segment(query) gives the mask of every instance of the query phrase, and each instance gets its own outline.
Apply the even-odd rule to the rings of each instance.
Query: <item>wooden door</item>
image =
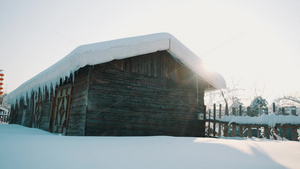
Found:
[[[38,94],[34,94],[32,98],[33,98],[33,103],[32,101],[33,107],[31,115],[31,127],[36,128],[40,128],[41,123],[42,109],[42,97],[41,92],[36,93]]]
[[[56,133],[60,133],[64,135],[66,135],[68,122],[70,106],[72,85],[66,85],[62,87],[56,89],[56,93],[54,99],[53,97],[52,111],[50,127],[50,131]]]

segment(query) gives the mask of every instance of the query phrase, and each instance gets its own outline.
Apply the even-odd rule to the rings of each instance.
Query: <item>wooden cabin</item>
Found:
[[[156,34],[139,37],[129,38],[120,42],[124,45],[117,44],[118,40],[112,42],[103,42],[98,45],[105,47],[105,54],[112,55],[118,53],[122,57],[113,58],[109,61],[85,64],[69,74],[69,76],[59,77],[56,83],[44,84],[37,88],[28,90],[25,95],[23,90],[13,97],[9,97],[5,100],[11,103],[11,112],[10,123],[38,128],[55,133],[61,133],[65,135],[86,136],[147,136],[158,135],[181,136],[204,136],[205,128],[203,119],[198,118],[204,111],[204,90],[225,87],[225,81],[219,74],[210,72],[195,72],[203,69],[188,66],[189,60],[194,58],[187,56],[178,56],[175,50],[170,49],[170,43],[165,50],[158,41],[167,41],[178,47],[179,53],[193,54],[170,34]],[[93,56],[86,54],[85,50],[79,47],[80,57],[101,57],[103,53],[96,50]],[[54,70],[53,66],[34,79],[38,84],[39,77],[44,77],[46,73]],[[78,55],[77,49],[68,56]],[[121,52],[123,48],[130,50],[126,53]],[[147,47],[159,46],[149,51]],[[63,59],[64,64],[71,63]],[[115,50],[108,53],[106,49]],[[139,45],[147,43],[146,47]],[[91,51],[88,45],[84,47]],[[126,41],[131,42],[130,47]],[[121,45],[122,49],[114,49],[120,47]],[[136,53],[131,51],[137,49]]]

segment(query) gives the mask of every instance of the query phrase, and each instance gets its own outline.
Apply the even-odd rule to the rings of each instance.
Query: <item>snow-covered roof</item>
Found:
[[[36,91],[40,88],[44,88],[44,86],[51,87],[49,86],[55,87],[59,82],[61,78],[69,77],[72,74],[79,69],[87,65],[94,65],[112,61],[113,60],[117,60],[154,52],[166,50],[175,58],[202,78],[216,89],[224,88],[226,87],[226,83],[223,77],[219,74],[205,69],[202,59],[195,54],[169,33],[156,33],[158,34],[153,34],[115,40],[97,43],[79,46],[64,58],[26,82],[10,93],[3,100],[8,103],[12,100],[14,101],[22,96],[24,96],[32,91]]]

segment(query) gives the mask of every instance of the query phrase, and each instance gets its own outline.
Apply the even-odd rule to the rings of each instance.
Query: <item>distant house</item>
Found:
[[[8,121],[9,113],[8,108],[7,110],[4,106],[3,108],[0,104],[0,123],[7,123]]]
[[[46,70],[25,83],[5,97],[6,104],[11,103],[11,112],[10,123],[19,124],[30,127],[40,128],[55,133],[61,133],[65,135],[90,136],[138,136],[159,135],[182,136],[204,136],[205,123],[197,118],[204,112],[204,94],[205,90],[224,88],[226,85],[223,77],[217,73],[208,71],[204,68],[203,61],[171,35],[166,33],[148,35],[80,46],[60,61]]]
[[[3,96],[0,96],[0,123],[4,123],[8,122],[9,112],[8,110],[3,103]]]

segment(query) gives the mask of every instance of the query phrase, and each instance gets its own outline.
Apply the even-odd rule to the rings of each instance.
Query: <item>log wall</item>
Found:
[[[86,128],[86,135],[107,135],[120,136],[143,135],[161,135],[184,136],[199,136],[204,135],[204,123],[200,123],[197,117],[204,105],[203,97],[204,95],[204,89],[208,86],[203,80],[196,78],[193,72],[176,62],[167,52],[157,52],[151,54],[120,60],[94,66],[91,72],[90,87],[89,89]],[[197,104],[197,96],[196,79],[199,79],[199,107]]]

